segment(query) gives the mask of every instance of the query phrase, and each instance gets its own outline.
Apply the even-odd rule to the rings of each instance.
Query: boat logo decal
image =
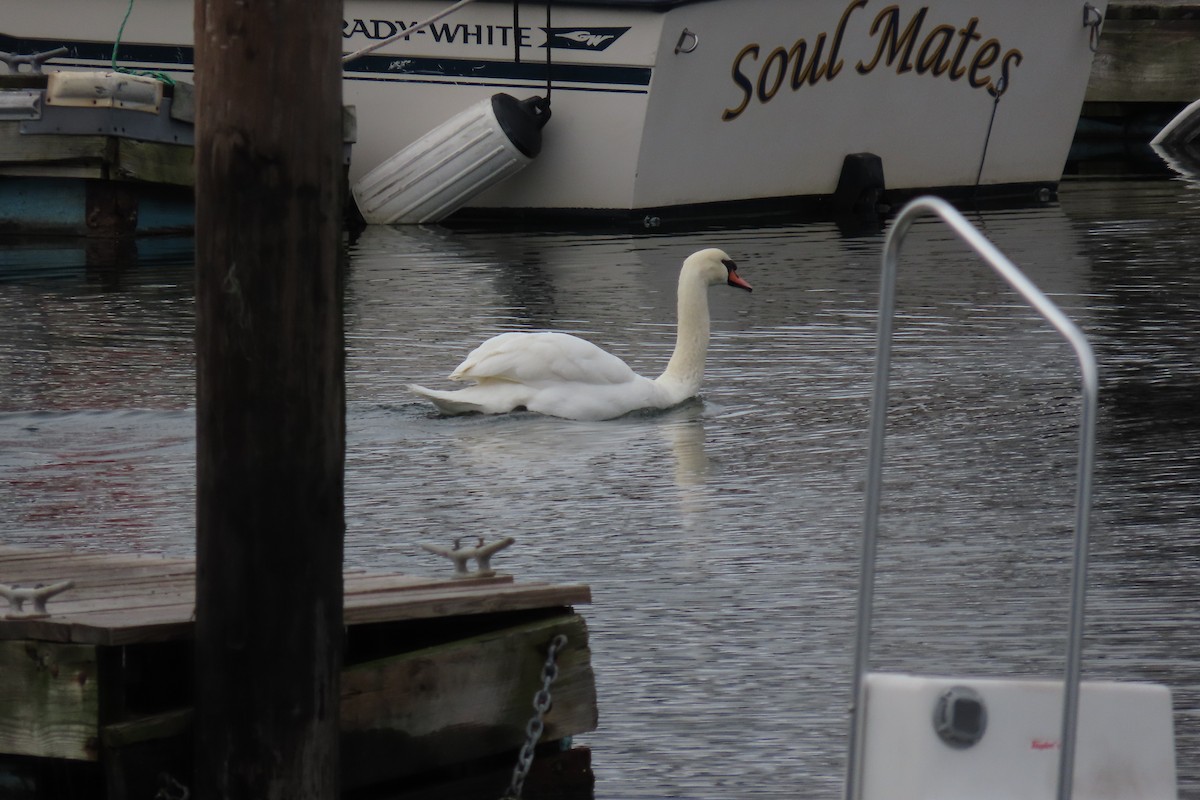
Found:
[[[548,39],[550,47],[566,49],[586,49],[596,51],[603,51],[628,31],[629,27],[619,28],[586,28],[558,29],[553,27],[550,31],[551,35]]]
[[[1018,48],[1005,49],[998,38],[986,38],[979,17],[973,17],[961,24],[933,23],[928,5],[906,14],[898,3],[884,6],[866,27],[864,15],[852,25],[854,13],[865,8],[871,0],[850,0],[831,35],[822,31],[813,39],[797,38],[791,45],[768,48],[756,43],[745,44],[734,58],[730,77],[740,93],[737,102],[723,110],[722,119],[728,122],[741,116],[755,99],[762,105],[770,103],[785,85],[795,93],[804,87],[834,80],[846,65],[842,52],[855,59],[853,72],[865,76],[878,69],[894,69],[896,74],[912,73],[956,82],[964,78],[971,89],[982,89],[997,98],[1012,85],[1012,74],[1025,57]]]

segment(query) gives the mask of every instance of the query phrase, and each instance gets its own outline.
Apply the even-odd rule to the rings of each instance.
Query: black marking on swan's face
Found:
[[[728,285],[743,289],[749,291],[753,291],[751,286],[737,274],[737,264],[731,259],[726,258],[721,261],[727,270],[727,281]]]

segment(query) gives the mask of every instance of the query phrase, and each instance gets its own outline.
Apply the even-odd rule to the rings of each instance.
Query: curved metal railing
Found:
[[[885,243],[882,268],[876,362],[870,420],[868,470],[866,482],[863,549],[861,563],[850,730],[850,747],[844,800],[860,800],[865,716],[864,680],[869,664],[876,553],[895,296],[895,280],[901,245],[915,219],[933,214],[943,221],[1067,340],[1077,356],[1081,374],[1081,406],[1073,564],[1057,796],[1059,800],[1071,800],[1087,574],[1088,538],[1095,422],[1098,390],[1098,371],[1091,345],[1076,325],[1027,277],[949,203],[934,197],[919,197],[908,204],[895,219]]]

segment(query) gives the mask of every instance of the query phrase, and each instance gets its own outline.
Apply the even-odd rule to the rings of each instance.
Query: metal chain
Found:
[[[168,773],[164,772],[159,774],[158,778],[160,786],[158,790],[154,796],[154,800],[189,800],[190,794],[188,787],[183,784]]]
[[[533,700],[534,714],[530,719],[526,727],[526,740],[520,751],[509,787],[500,800],[520,800],[524,783],[533,761],[535,748],[544,730],[544,717],[552,705],[551,686],[558,676],[557,653],[569,642],[565,635],[559,634],[551,641],[541,673],[542,686],[535,694]]]

